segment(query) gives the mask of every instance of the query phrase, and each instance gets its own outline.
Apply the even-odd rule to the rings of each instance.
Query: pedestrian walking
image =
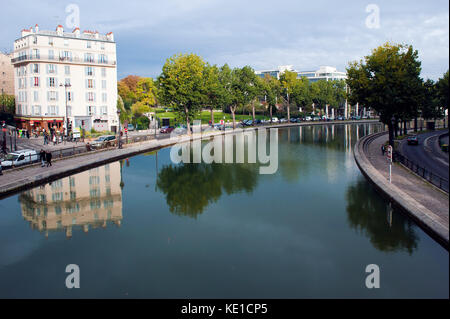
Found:
[[[381,146],[382,155],[384,156],[385,154],[386,148],[384,144]]]
[[[48,143],[48,135],[47,131],[44,130],[44,134],[43,132],[44,138],[44,145],[47,145]]]
[[[27,129],[26,132],[26,136],[28,140],[30,137],[30,133]]]
[[[44,167],[45,165],[46,157],[46,153],[42,148],[39,154],[39,156],[41,163],[41,167]]]
[[[53,144],[56,145],[57,143],[56,131],[53,135]]]
[[[47,167],[52,166],[51,162],[52,158],[52,153],[49,151],[46,152],[46,157]]]

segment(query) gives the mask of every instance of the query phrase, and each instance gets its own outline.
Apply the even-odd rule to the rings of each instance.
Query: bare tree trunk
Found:
[[[290,101],[289,94],[287,94],[287,103],[288,101],[287,108],[287,119],[289,124],[290,122]]]
[[[416,116],[414,119],[414,132],[418,132],[417,131],[418,120]]]
[[[272,123],[272,105],[269,106],[270,112],[270,123]]]
[[[252,116],[253,120],[252,124],[255,125],[255,102],[253,99],[252,104]]]
[[[211,115],[211,126],[214,126],[214,114],[212,106],[210,109]]]
[[[188,113],[188,110],[186,106],[185,109],[186,117],[186,121],[187,131],[188,135],[191,135],[190,126],[190,121]]]
[[[233,129],[237,128],[236,127],[236,125],[235,116],[236,106],[231,106],[230,109],[232,114],[233,124]]]

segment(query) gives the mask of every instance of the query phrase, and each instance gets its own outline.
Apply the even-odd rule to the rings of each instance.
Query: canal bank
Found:
[[[251,130],[258,129],[258,127],[247,127],[249,128],[223,131],[212,131],[194,134],[192,137],[186,135],[180,136],[176,139],[164,139],[144,141],[126,145],[121,149],[103,150],[78,154],[60,159],[55,159],[52,166],[47,168],[43,168],[38,164],[4,171],[4,175],[0,177],[0,199],[20,191],[47,183],[57,179],[108,163],[143,153],[153,151],[182,142],[186,142],[190,140],[207,139],[214,136],[220,135],[237,133],[243,130]],[[310,123],[292,123],[273,125],[267,128],[279,128],[301,126],[344,125],[351,124],[378,123],[378,120],[372,120],[360,121],[337,121]]]
[[[389,182],[389,166],[385,157],[381,152],[381,145],[387,141],[387,131],[366,136],[357,141],[354,150],[354,157],[357,164],[363,174],[377,189],[381,194],[387,198],[395,205],[399,207],[415,220],[417,224],[448,250],[449,238],[449,200],[448,196],[435,188],[419,177],[414,175],[405,168],[399,165],[392,165],[392,182]]]

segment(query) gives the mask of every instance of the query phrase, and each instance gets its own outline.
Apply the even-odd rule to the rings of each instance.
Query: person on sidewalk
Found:
[[[51,162],[52,158],[52,153],[49,151],[46,152],[46,157],[47,167],[50,166],[52,166]]]
[[[382,155],[384,156],[385,154],[386,148],[384,144],[381,146]]]
[[[45,165],[46,157],[46,153],[42,148],[39,154],[39,158],[41,162],[41,167],[44,167]]]

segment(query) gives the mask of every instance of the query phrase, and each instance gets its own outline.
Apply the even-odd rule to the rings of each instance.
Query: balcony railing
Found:
[[[89,64],[110,65],[116,65],[116,61],[108,61],[100,58],[96,60],[92,58],[87,59],[76,57],[60,57],[36,55],[23,55],[16,58],[11,59],[11,63],[15,64],[16,63],[27,61],[38,61],[61,62],[82,63]]]

